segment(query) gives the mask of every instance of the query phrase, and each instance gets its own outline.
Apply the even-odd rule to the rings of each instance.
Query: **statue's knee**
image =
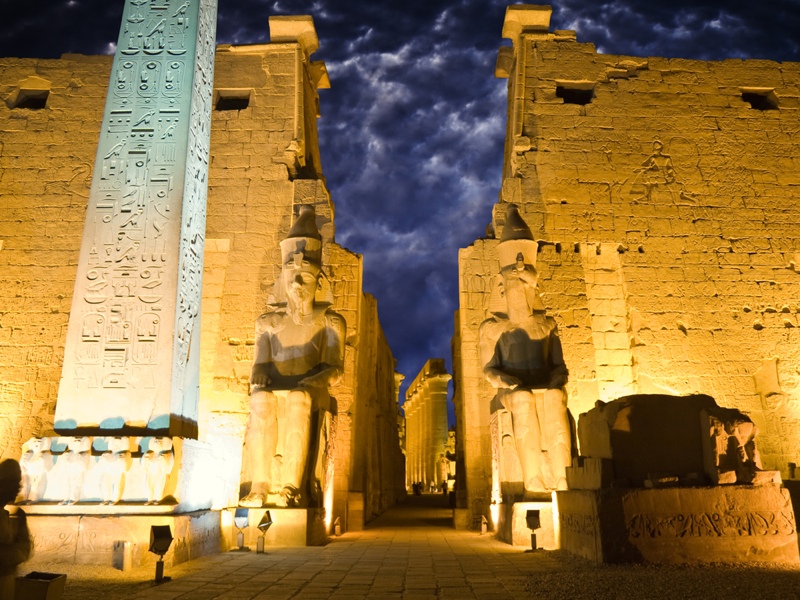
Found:
[[[270,404],[276,402],[273,393],[262,390],[260,390],[253,393],[250,400],[250,412],[260,418],[263,419],[267,417],[270,409]]]
[[[301,412],[310,412],[312,404],[312,396],[307,390],[292,390],[287,397],[288,402],[294,411]]]

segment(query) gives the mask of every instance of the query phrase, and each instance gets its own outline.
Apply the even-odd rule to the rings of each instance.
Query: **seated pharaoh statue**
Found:
[[[333,411],[327,386],[337,384],[343,373],[345,323],[342,317],[329,309],[327,304],[316,301],[317,291],[323,288],[322,255],[322,240],[316,225],[313,207],[303,206],[286,239],[281,242],[282,269],[274,291],[275,300],[256,322],[255,355],[251,378],[250,410],[244,440],[240,495],[240,505],[250,507],[320,505],[323,488],[330,479],[328,445]]]
[[[489,309],[491,316],[481,324],[479,333],[481,362],[485,377],[497,391],[490,405],[493,454],[493,476],[496,490],[505,496],[523,492],[523,499],[530,500],[545,496],[555,489],[566,489],[566,468],[571,462],[571,446],[570,424],[564,388],[568,376],[555,321],[546,315],[538,289],[538,274],[535,267],[538,245],[515,205],[510,204],[498,249],[500,273],[496,280]],[[521,478],[522,490],[517,487]]]

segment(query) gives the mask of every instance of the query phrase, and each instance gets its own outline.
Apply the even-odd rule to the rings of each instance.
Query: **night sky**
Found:
[[[408,384],[429,357],[444,357],[451,364],[450,343],[457,300],[457,251],[483,235],[500,188],[506,111],[506,82],[493,76],[498,45],[511,43],[500,38],[506,2],[494,0],[374,0],[362,2],[351,0],[219,0],[217,43],[243,44],[267,42],[269,15],[312,14],[321,43],[313,59],[326,61],[333,88],[320,91],[322,117],[319,126],[323,170],[336,207],[337,242],[364,257],[365,290],[377,297],[382,326]],[[599,52],[640,56],[681,57],[714,60],[729,58],[758,58],[800,62],[800,0],[613,0],[556,0],[550,29],[576,29],[579,42],[594,42]],[[113,53],[120,23],[123,0],[0,0],[0,56],[57,58],[63,53]]]

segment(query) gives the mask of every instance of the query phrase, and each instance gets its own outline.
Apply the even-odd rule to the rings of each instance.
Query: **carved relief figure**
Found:
[[[72,437],[69,442],[67,451],[62,456],[61,460],[65,460],[66,464],[68,487],[66,497],[60,504],[73,504],[77,502],[81,499],[83,484],[85,476],[90,464],[91,458],[90,454],[91,442],[90,438],[86,437]]]
[[[713,465],[712,479],[721,484],[732,483],[750,483],[754,480],[756,472],[762,470],[760,455],[754,440],[759,430],[749,417],[737,411],[728,409],[719,411],[715,414],[703,414],[702,417],[707,424],[710,440],[711,454]]]
[[[282,270],[276,289],[276,302],[257,320],[255,356],[251,379],[250,411],[244,441],[240,504],[257,508],[268,503],[270,495],[277,495],[273,502],[281,507],[308,503],[304,490],[309,488],[314,495],[320,492],[331,420],[331,402],[327,386],[337,383],[343,372],[345,322],[343,318],[315,300],[315,294],[321,286],[322,270],[322,240],[316,225],[313,207],[303,206],[286,239],[281,242]]]
[[[155,437],[150,440],[148,451],[144,453],[141,459],[147,473],[148,493],[148,505],[157,504],[164,499],[164,493],[168,477],[174,467],[174,460],[173,443],[171,437]]]
[[[122,497],[125,475],[130,465],[130,455],[129,438],[121,437],[108,438],[108,450],[101,455],[97,466],[101,471],[101,487],[103,495],[102,504],[117,504]]]
[[[38,502],[43,497],[46,486],[46,475],[52,464],[52,458],[50,454],[50,438],[31,438],[22,447],[23,453],[20,460],[20,465],[22,472],[22,484],[20,495],[26,503]]]
[[[538,291],[538,276],[535,266],[538,246],[515,205],[510,204],[498,249],[500,272],[490,309],[493,314],[480,325],[481,361],[485,377],[497,391],[490,408],[493,421],[493,452],[495,457],[515,451],[519,461],[525,498],[529,499],[554,489],[566,489],[565,468],[570,464],[571,456],[570,426],[564,390],[568,375],[554,318],[546,316]],[[500,473],[501,484],[508,475]]]

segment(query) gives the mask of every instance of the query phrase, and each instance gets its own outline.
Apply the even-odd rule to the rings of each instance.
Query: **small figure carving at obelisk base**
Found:
[[[546,316],[538,290],[538,275],[535,267],[538,245],[515,205],[510,204],[498,250],[500,273],[489,310],[493,315],[482,323],[480,329],[480,349],[484,375],[497,392],[491,403],[493,426],[493,451],[496,457],[515,448],[520,463],[525,500],[555,489],[566,489],[566,468],[571,463],[571,445],[570,426],[564,390],[568,375],[554,318]],[[507,477],[501,470],[500,481]]]
[[[259,507],[267,504],[269,495],[279,495],[275,503],[279,506],[309,505],[306,489],[318,496],[323,484],[331,422],[331,400],[327,387],[338,382],[343,372],[345,322],[341,316],[328,309],[327,304],[315,302],[315,296],[322,283],[322,240],[316,225],[313,207],[303,206],[286,239],[281,242],[282,270],[275,292],[276,300],[268,312],[258,318],[256,325],[255,356],[251,379],[250,412],[245,434],[240,494],[242,506]]]
[[[148,498],[146,505],[157,505],[164,499],[164,493],[169,475],[172,471],[175,462],[172,439],[168,437],[152,437],[149,443],[148,449],[140,459],[145,468],[147,474]]]
[[[22,487],[20,491],[20,495],[25,503],[32,503],[40,501],[44,494],[46,487],[47,474],[52,465],[52,458],[50,454],[50,438],[34,438],[28,440],[22,447],[23,453],[19,461],[22,472]]]

